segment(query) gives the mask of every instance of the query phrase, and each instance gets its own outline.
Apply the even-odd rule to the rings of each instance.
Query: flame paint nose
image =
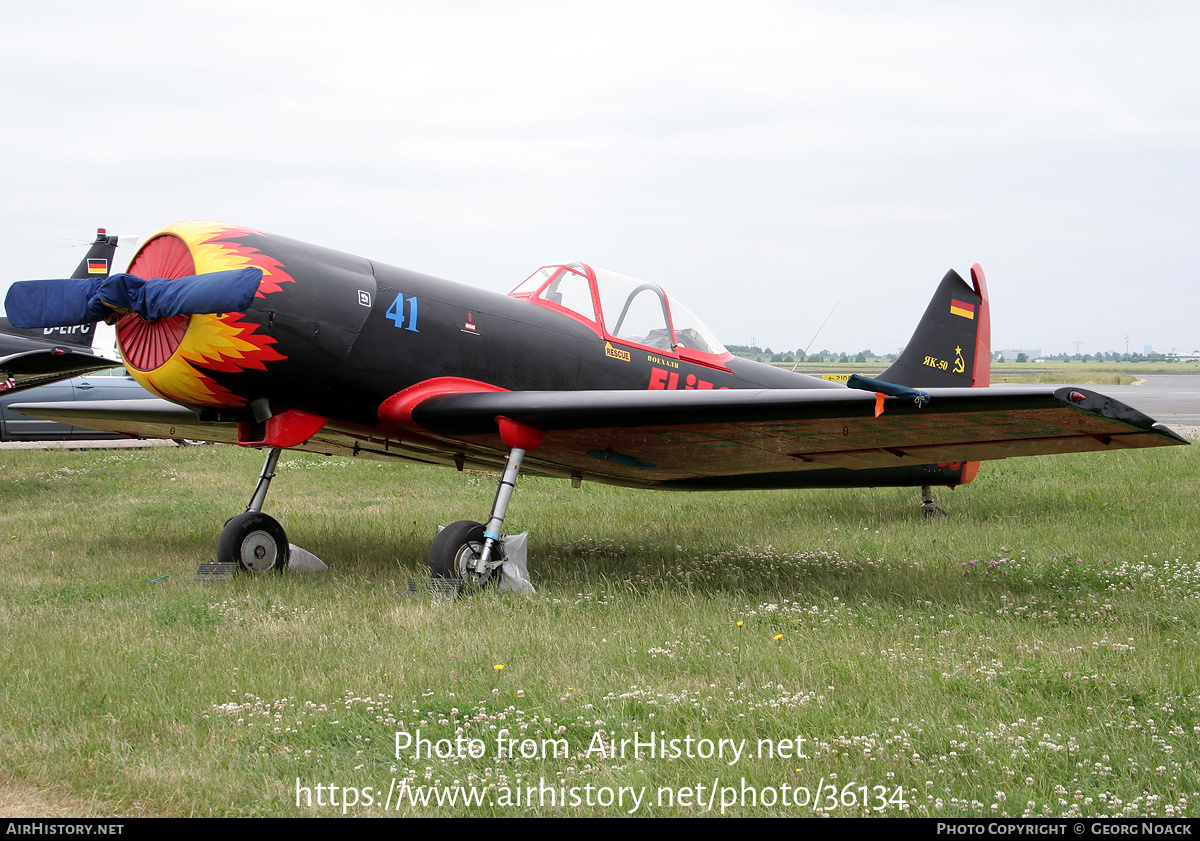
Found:
[[[195,407],[234,408],[244,406],[248,399],[242,392],[246,372],[263,373],[267,365],[286,359],[276,348],[278,340],[266,333],[258,313],[252,313],[255,300],[294,282],[282,264],[263,249],[267,235],[245,228],[214,222],[179,222],[151,237],[134,258],[128,273],[144,279],[180,280],[177,288],[168,288],[171,295],[199,297],[194,308],[181,310],[183,314],[148,320],[134,313],[124,316],[117,324],[118,346],[131,374],[144,388],[161,397]],[[245,298],[249,282],[255,283],[250,298]]]

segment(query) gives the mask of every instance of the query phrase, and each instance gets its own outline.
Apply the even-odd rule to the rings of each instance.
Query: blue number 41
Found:
[[[416,296],[405,299],[402,292],[395,298],[385,315],[394,322],[396,327],[419,333],[417,326],[418,310],[418,300]],[[405,315],[406,303],[407,302],[408,316]]]

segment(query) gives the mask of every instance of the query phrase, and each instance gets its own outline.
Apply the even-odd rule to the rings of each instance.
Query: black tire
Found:
[[[473,521],[458,521],[444,528],[435,539],[428,554],[428,565],[433,578],[460,580],[472,583],[480,583],[478,575],[466,571],[466,563],[479,555],[482,551],[484,543],[484,525]]]
[[[250,572],[283,571],[287,565],[289,554],[289,544],[285,531],[275,519],[260,512],[245,512],[228,520],[219,538],[217,553],[218,562],[236,562],[241,570]]]

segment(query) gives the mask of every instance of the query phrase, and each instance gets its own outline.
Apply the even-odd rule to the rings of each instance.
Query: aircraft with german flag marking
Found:
[[[29,327],[15,327],[6,317],[0,317],[0,393],[21,388],[28,388],[114,366],[114,362],[97,356],[91,349],[95,335],[94,323]],[[73,279],[108,278],[119,238],[101,228],[72,276]]]
[[[21,412],[131,435],[198,439],[266,449],[266,463],[246,511],[227,521],[218,543],[218,560],[249,570],[282,569],[290,549],[283,527],[262,510],[281,449],[499,471],[498,492],[486,519],[457,521],[439,533],[429,552],[429,567],[437,577],[487,583],[506,559],[503,525],[519,472],[642,488],[683,491],[881,486],[922,487],[926,515],[936,511],[930,489],[970,482],[984,459],[1186,444],[1184,439],[1129,406],[1083,388],[1046,386],[989,387],[990,341],[988,294],[981,267],[972,266],[969,284],[952,270],[943,278],[905,351],[876,379],[855,376],[845,385],[734,357],[696,316],[659,286],[582,263],[548,264],[504,296],[248,228],[213,222],[183,222],[146,239],[125,275],[14,283],[5,301],[9,318],[20,327],[64,327],[106,319],[115,323],[119,350],[129,371],[156,398],[112,404],[18,405]]]

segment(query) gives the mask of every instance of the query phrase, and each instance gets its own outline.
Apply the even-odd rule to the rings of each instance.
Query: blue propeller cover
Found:
[[[33,281],[22,281],[12,284],[5,300],[6,313],[13,326],[24,328],[71,326],[103,320],[114,312],[132,311],[149,321],[181,314],[221,313],[243,311],[249,307],[262,279],[262,270],[255,266],[241,269],[194,275],[176,279],[155,278],[149,281],[130,274],[120,273],[107,277]]]

